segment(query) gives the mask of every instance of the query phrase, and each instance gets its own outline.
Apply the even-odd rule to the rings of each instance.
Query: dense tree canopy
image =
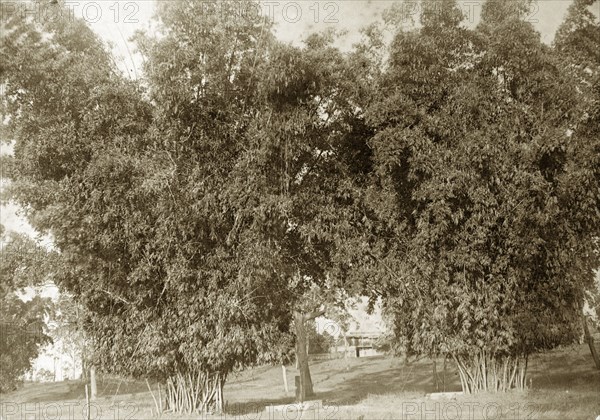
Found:
[[[347,54],[334,47],[335,32],[309,35],[301,48],[279,43],[266,18],[252,14],[207,13],[200,1],[158,2],[159,32],[153,37],[140,33],[134,37],[145,60],[143,78],[132,82],[119,74],[106,48],[82,21],[58,18],[39,23],[16,14],[3,22],[0,76],[5,88],[3,138],[15,141],[14,156],[5,160],[12,183],[9,192],[38,231],[52,234],[58,254],[52,278],[86,308],[83,324],[89,333],[97,365],[114,372],[152,377],[166,383],[168,407],[181,412],[222,408],[222,386],[231,370],[255,363],[281,360],[291,330],[296,334],[303,386],[311,387],[303,343],[306,322],[325,311],[320,305],[340,303],[346,296],[363,293],[382,298],[398,343],[408,352],[455,357],[466,391],[524,386],[527,355],[576,339],[583,290],[590,284],[600,220],[598,106],[597,56],[590,52],[595,41],[594,20],[584,10],[589,1],[575,2],[553,48],[543,45],[537,32],[522,17],[527,3],[487,0],[477,29],[465,29],[455,1],[423,2],[420,28],[404,32],[399,26],[389,47],[378,24],[363,29],[363,39]],[[481,379],[481,364],[520,373],[499,381]]]
[[[577,337],[582,287],[593,280],[592,269],[598,265],[594,255],[594,237],[598,235],[600,197],[598,187],[598,138],[573,136],[571,128],[581,117],[573,81],[562,72],[560,62],[528,23],[523,21],[513,2],[487,1],[483,10],[481,23],[475,32],[459,27],[460,14],[453,1],[447,1],[447,13],[423,14],[421,30],[397,34],[391,47],[389,68],[383,76],[380,96],[368,110],[369,120],[378,130],[372,141],[375,165],[369,201],[380,230],[373,237],[372,251],[378,260],[378,279],[397,335],[407,352],[453,355],[460,366],[465,391],[499,387],[490,370],[501,372],[507,358],[516,358],[523,368],[530,353],[572,341]],[[487,364],[490,375],[478,375]],[[524,386],[524,375],[519,377],[516,386]],[[500,387],[514,386],[505,379]]]
[[[190,375],[203,376],[218,390],[206,389],[197,406],[171,407],[180,410],[208,409],[213,399],[219,407],[223,381],[231,370],[257,361],[280,358],[280,351],[271,345],[288,332],[293,312],[312,313],[315,307],[304,308],[302,298],[318,287],[328,289],[326,271],[329,249],[316,227],[321,207],[334,205],[330,191],[336,188],[337,165],[332,165],[332,148],[343,135],[344,102],[336,96],[344,60],[325,37],[311,37],[303,50],[275,43],[266,19],[250,16],[232,19],[228,16],[198,13],[198,2],[177,2],[160,4],[161,35],[154,39],[139,33],[136,39],[146,59],[144,83],[129,82],[116,73],[106,51],[83,24],[60,19],[36,28],[35,22],[11,20],[2,53],[13,57],[1,73],[7,85],[8,136],[16,139],[11,192],[38,230],[52,232],[64,266],[55,273],[55,281],[87,307],[85,324],[93,337],[97,364],[113,371],[172,381],[173,391]],[[24,62],[31,63],[26,72],[21,70]]]

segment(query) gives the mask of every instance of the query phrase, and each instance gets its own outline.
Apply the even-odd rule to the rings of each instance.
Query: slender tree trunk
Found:
[[[433,384],[435,389],[439,392],[440,390],[438,380],[438,378],[436,366],[436,360],[434,356],[433,361]]]
[[[81,378],[79,378],[83,381],[87,381],[89,375],[88,374],[87,364],[83,358],[82,357],[81,370]]]
[[[447,355],[444,355],[443,363],[442,384],[442,391],[445,392],[446,390],[446,380],[447,362]]]
[[[464,355],[452,355],[457,364],[463,390],[464,393],[469,394],[485,391],[507,391],[511,389],[515,389],[522,390],[526,389],[526,377],[528,362],[528,355],[518,355],[497,357],[482,350],[478,354]],[[502,370],[502,376],[496,374]]]
[[[600,359],[595,345],[593,336],[591,335],[585,314],[582,314],[582,321],[585,338],[587,342],[595,364],[596,368],[600,370]]]
[[[79,378],[83,381],[87,381],[88,377],[88,366],[89,364],[87,360],[87,346],[85,345],[85,341],[82,341],[80,349],[81,351],[81,378]]]
[[[189,372],[180,372],[167,379],[165,386],[166,410],[180,414],[189,414],[198,413],[203,415],[209,412],[222,413],[224,408],[223,389],[226,378],[226,374],[220,373],[212,373],[200,371],[193,371]]]
[[[447,356],[444,356],[443,362],[442,373],[438,372],[437,368],[437,364],[438,358],[433,358],[433,384],[437,392],[446,392],[446,374]]]

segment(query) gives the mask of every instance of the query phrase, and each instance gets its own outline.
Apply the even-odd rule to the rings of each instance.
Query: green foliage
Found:
[[[598,0],[575,0],[569,7],[566,18],[557,31],[554,42],[555,47],[560,53],[568,55],[580,65],[587,66],[591,65],[597,67],[600,62],[600,53],[597,46],[600,45],[600,24],[597,17],[592,12],[593,8],[598,6]]]
[[[55,376],[53,372],[47,369],[43,368],[39,370],[37,374],[37,378],[42,382],[49,382],[54,381]]]
[[[36,296],[25,302],[21,297],[25,287],[39,285],[43,279],[36,276],[42,260],[38,257],[44,254],[43,250],[30,239],[13,233],[4,234],[4,228],[1,238],[3,245],[0,262],[0,393],[14,390],[23,374],[29,370],[33,361],[38,355],[43,346],[51,342],[50,338],[47,333],[46,319],[51,311],[51,302],[47,299]]]
[[[31,223],[41,232],[51,233],[57,247],[52,278],[84,308],[82,322],[99,366],[113,372],[164,379],[184,378],[188,372],[214,379],[217,389],[231,370],[259,362],[283,361],[289,348],[292,313],[310,313],[323,303],[340,304],[350,295],[382,296],[396,336],[410,352],[468,354],[524,355],[574,339],[574,323],[596,259],[593,248],[599,222],[598,80],[586,74],[586,54],[595,38],[592,19],[574,5],[554,49],[543,46],[531,25],[521,20],[529,3],[488,0],[476,31],[461,27],[462,14],[452,0],[424,3],[420,29],[409,32],[398,31],[388,49],[382,27],[371,25],[349,55],[334,48],[335,32],[310,35],[302,48],[276,42],[267,19],[247,14],[208,13],[200,1],[159,2],[159,37],[138,33],[135,38],[145,59],[143,81],[129,81],[117,72],[107,50],[83,22],[66,18],[36,23],[13,15],[3,25],[0,76],[7,92],[1,105],[9,121],[2,134],[15,139],[14,157],[7,159],[11,198],[23,206]],[[388,25],[398,20],[397,11],[387,14]]]
[[[308,354],[316,354],[329,353],[335,341],[334,337],[330,335],[327,331],[320,332],[313,326],[309,328],[309,334],[307,335],[308,343],[309,343]]]
[[[260,361],[280,359],[281,353],[270,344],[285,339],[290,325],[291,309],[302,306],[305,293],[317,283],[325,286],[331,233],[320,230],[319,213],[332,223],[337,199],[330,194],[342,180],[333,153],[347,129],[342,123],[351,108],[338,90],[346,64],[327,37],[311,37],[302,51],[275,42],[265,19],[199,13],[197,1],[160,3],[161,37],[137,34],[138,43],[146,58],[144,85],[124,80],[115,71],[108,54],[82,22],[64,20],[37,27],[31,22],[11,22],[14,28],[2,45],[2,54],[12,57],[1,74],[8,87],[4,105],[11,118],[8,131],[16,140],[10,196],[26,208],[29,219],[38,230],[51,233],[60,252],[61,270],[54,271],[54,280],[86,308],[83,324],[91,339],[98,365],[115,372],[161,378],[195,369],[225,374],[235,368]],[[24,61],[32,63],[26,71],[20,71]]]
[[[503,7],[514,7],[513,2],[489,1],[484,8],[483,20],[476,32],[462,29],[454,18],[439,23],[425,15],[419,31],[398,33],[391,47],[389,67],[383,75],[378,99],[366,111],[376,133],[372,139],[375,166],[367,197],[372,216],[365,224],[367,248],[361,266],[375,271],[373,285],[385,296],[385,307],[400,343],[409,352],[431,354],[476,354],[480,348],[500,356],[527,354],[576,339],[582,288],[591,281],[596,262],[593,252],[593,237],[598,234],[598,178],[596,168],[598,139],[568,132],[581,117],[573,82],[561,69],[561,63],[552,51],[543,45],[530,25],[520,20],[521,12],[505,14]],[[449,11],[436,17],[456,16]]]

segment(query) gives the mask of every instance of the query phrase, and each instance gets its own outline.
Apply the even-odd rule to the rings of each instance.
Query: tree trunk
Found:
[[[312,382],[309,369],[308,356],[308,337],[305,323],[325,314],[325,310],[312,311],[314,312],[304,313],[297,311],[294,312],[294,321],[296,332],[296,352],[297,368],[299,369],[300,379],[296,394],[299,401],[303,402],[314,395]]]
[[[442,373],[438,372],[437,367],[437,361],[438,361],[437,357],[432,357],[433,363],[433,384],[437,392],[446,392],[446,376],[447,356],[444,356],[443,360]]]
[[[443,364],[442,383],[442,391],[445,392],[446,392],[446,380],[447,362],[447,357],[448,356],[444,355]]]
[[[600,370],[600,358],[598,354],[595,346],[594,339],[589,330],[589,328],[585,314],[582,314],[582,319],[584,334],[594,361],[596,368]]]
[[[80,379],[85,382],[88,380],[88,374],[87,363],[82,358],[81,369],[81,377]]]
[[[297,395],[300,402],[304,402],[308,398],[314,395],[313,390],[313,386],[310,374],[306,342],[307,342],[307,337],[305,325],[305,315],[299,312],[295,312],[294,317],[294,321],[296,332],[296,355],[297,357],[300,380],[299,385],[299,390],[297,390]]]

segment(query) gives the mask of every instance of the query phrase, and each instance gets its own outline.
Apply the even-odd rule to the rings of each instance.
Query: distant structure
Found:
[[[356,357],[364,357],[381,355],[384,352],[379,351],[376,346],[377,341],[380,339],[382,334],[377,332],[359,331],[350,331],[345,335],[346,347],[351,349],[349,356]]]
[[[355,308],[348,311],[354,320],[350,323],[349,327],[344,336],[346,357],[365,357],[381,355],[383,352],[379,350],[377,344],[385,333],[386,329],[381,314],[381,308],[380,304],[375,305],[372,315],[368,313],[368,298],[364,297],[357,303]]]
[[[320,331],[326,331],[332,335],[336,340],[329,357],[364,357],[375,356],[383,354],[377,345],[386,332],[386,328],[381,315],[381,305],[376,305],[372,314],[368,314],[368,298],[362,297],[348,308],[348,312],[352,319],[348,324],[345,329],[338,325],[333,321],[323,318],[317,320],[317,329]]]

